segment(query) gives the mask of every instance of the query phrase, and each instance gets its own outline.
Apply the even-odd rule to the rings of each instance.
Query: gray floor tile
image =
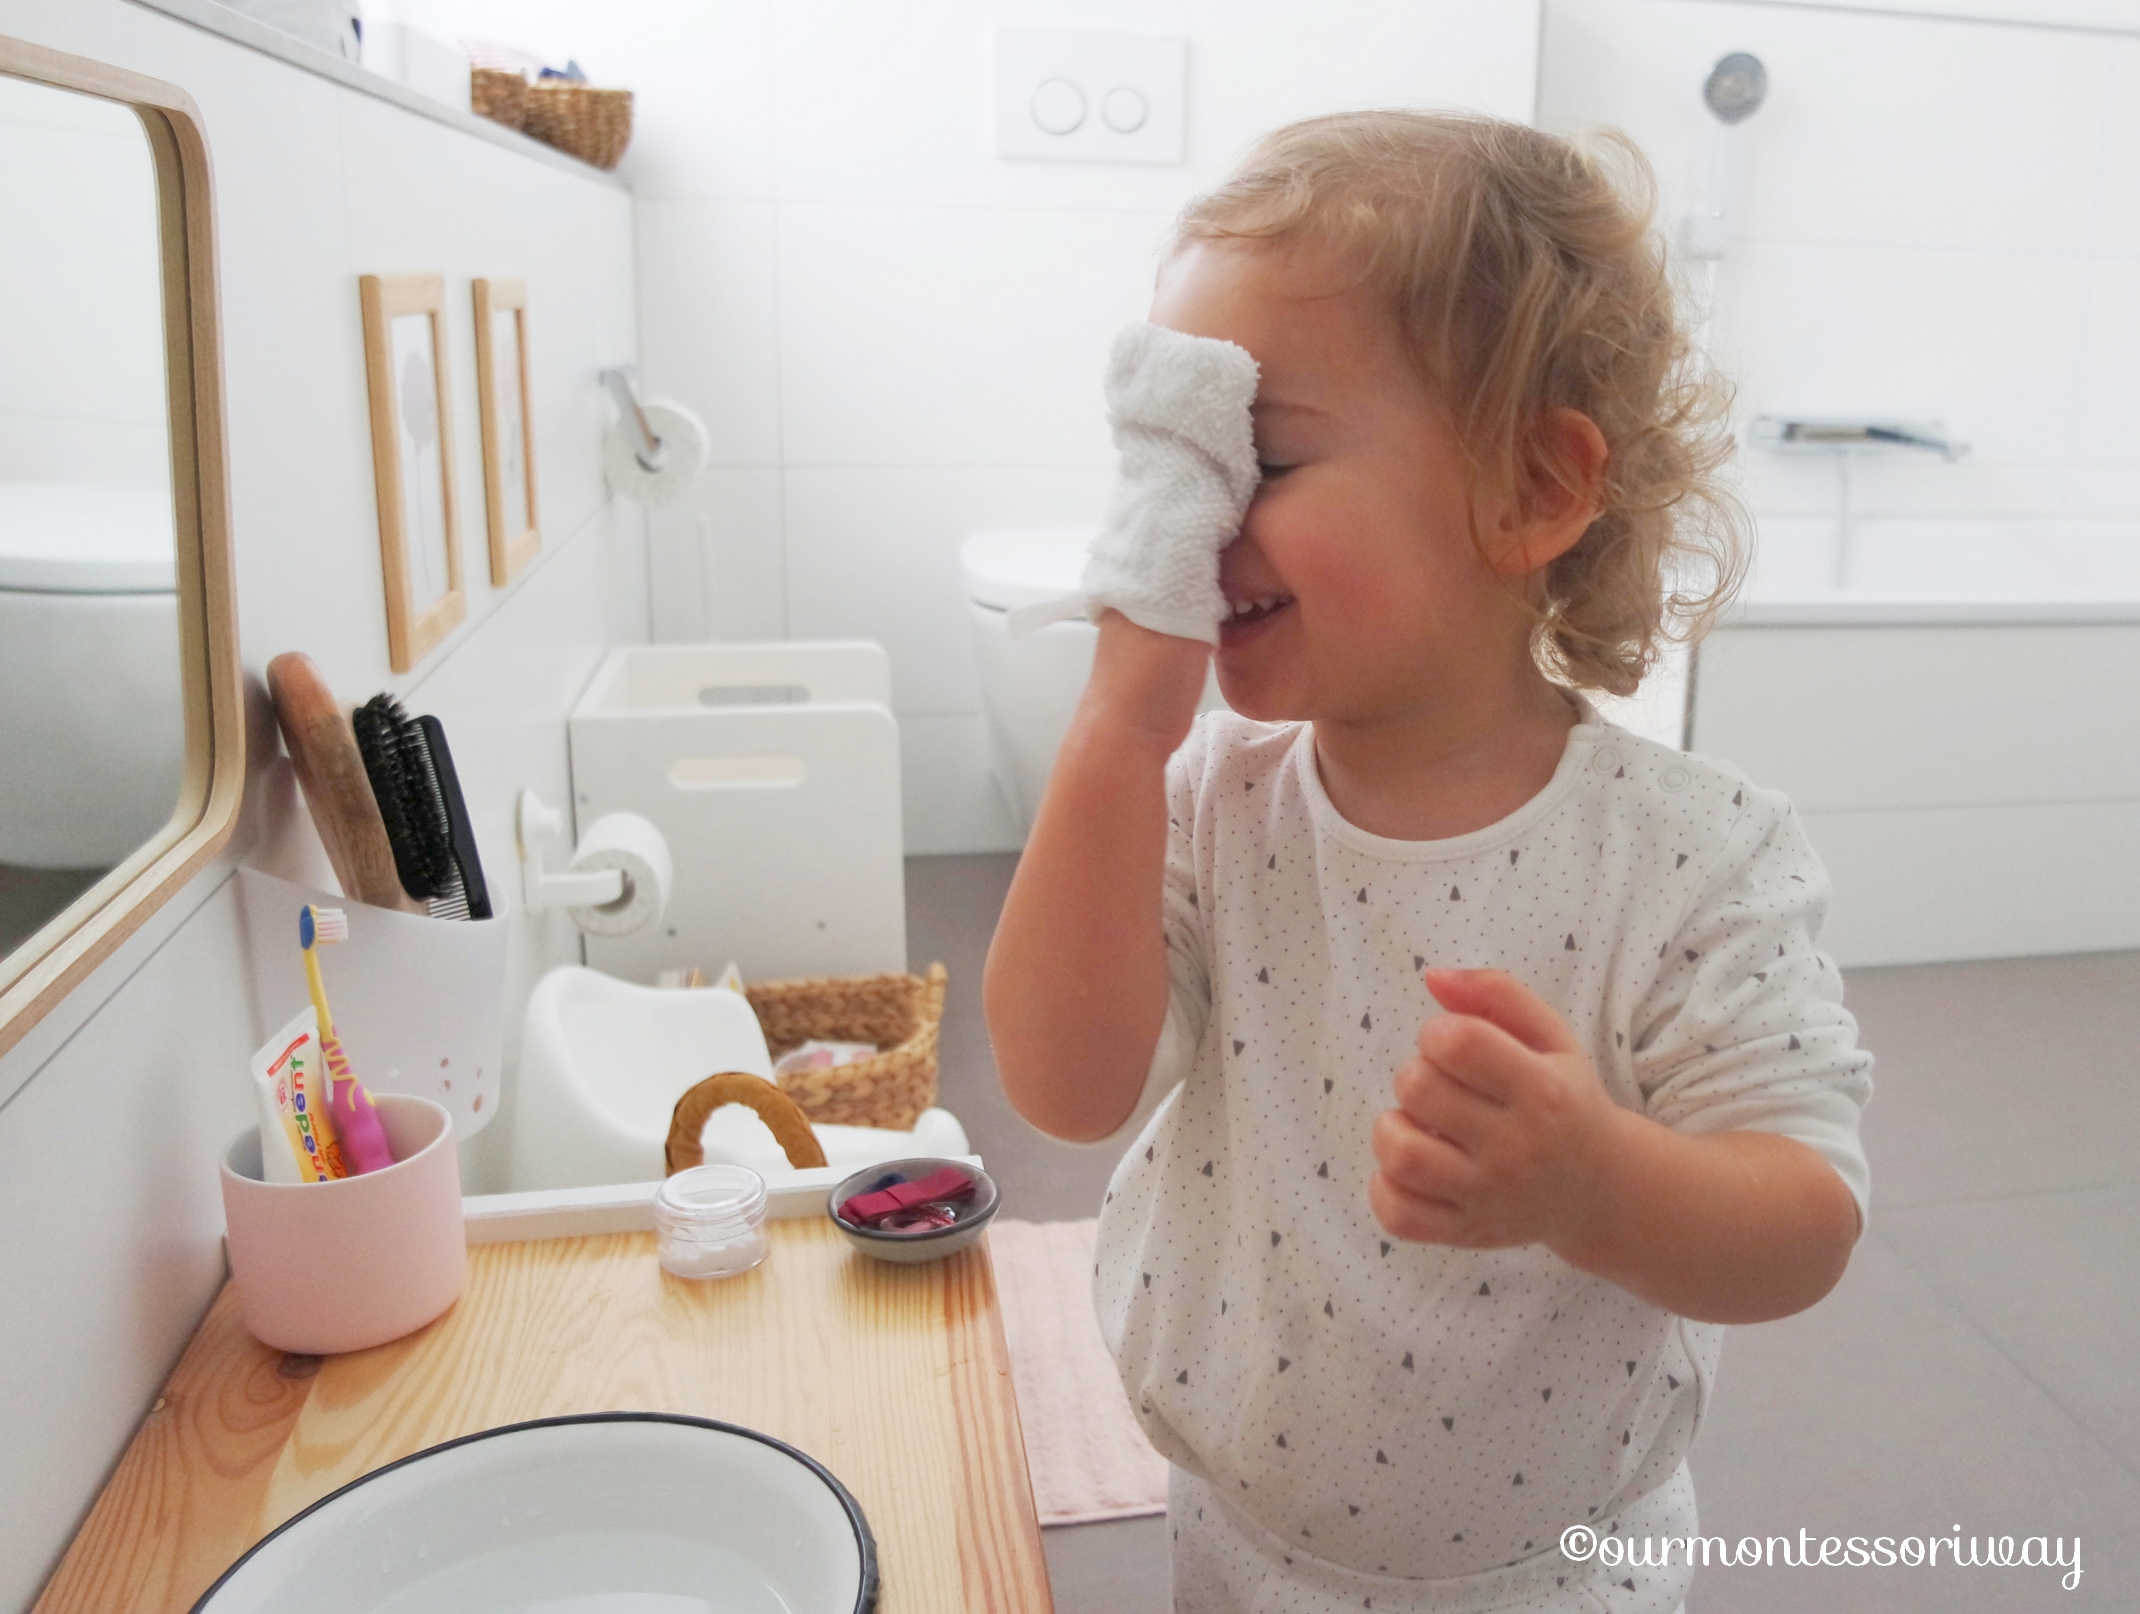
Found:
[[[1881,1235],[1927,1283],[2015,1362],[2017,1367],[2140,1476],[2140,1186],[2072,1191],[1897,1211],[1884,1218]]]
[[[1022,1121],[1002,1093],[982,1011],[981,976],[990,939],[1016,864],[1015,853],[908,858],[906,872],[910,969],[943,961],[949,976],[940,1056],[939,1103],[957,1115],[1003,1193],[1005,1216],[1032,1221],[1077,1220],[1095,1216],[1120,1151],[1059,1143]]]
[[[1047,1529],[1041,1532],[1055,1601],[1055,1614],[1165,1614],[1169,1606],[1168,1562],[1170,1546],[1167,1521],[1163,1515]]]
[[[1779,1322],[1731,1330],[1725,1346],[1716,1398],[1692,1459],[1704,1534],[1736,1541],[1743,1536],[1928,1536],[1936,1532],[2081,1538],[2082,1590],[2067,1599],[2054,1572],[2039,1569],[1715,1568],[1699,1573],[1687,1614],[2010,1614],[2055,1608],[2132,1608],[2140,1599],[2140,1481],[1914,1273],[1877,1233],[1865,1237],[1839,1289],[1812,1310]]]
[[[2140,952],[1850,971],[1846,977],[1846,1004],[1859,1019],[1862,1043],[1876,1054],[1874,1097],[1862,1133],[1871,1167],[1875,1225],[1884,1208],[2114,1183],[2140,1183],[2140,963]]]

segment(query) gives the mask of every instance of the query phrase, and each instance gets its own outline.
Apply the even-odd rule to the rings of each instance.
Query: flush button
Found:
[[[1675,765],[1666,769],[1660,778],[1661,785],[1668,792],[1681,792],[1691,783],[1691,775],[1685,768]]]
[[[1070,135],[1084,123],[1087,109],[1086,97],[1078,86],[1065,79],[1051,78],[1040,84],[1034,93],[1030,106],[1031,118],[1044,132],[1059,136]]]
[[[1143,127],[1149,115],[1149,106],[1144,96],[1136,89],[1121,85],[1109,91],[1103,102],[1102,118],[1108,128],[1119,134],[1131,134]]]
[[[1613,774],[1621,765],[1621,755],[1615,748],[1607,746],[1599,749],[1595,755],[1591,765],[1593,770],[1601,774]]]

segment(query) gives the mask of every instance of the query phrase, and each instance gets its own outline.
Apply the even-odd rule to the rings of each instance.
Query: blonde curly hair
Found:
[[[1527,598],[1537,620],[1532,649],[1547,674],[1571,686],[1631,694],[1669,641],[1696,639],[1734,594],[1746,570],[1748,516],[1722,474],[1732,451],[1729,386],[1701,361],[1680,322],[1663,244],[1654,231],[1655,181],[1647,161],[1625,135],[1606,131],[1574,141],[1482,115],[1369,110],[1307,119],[1263,137],[1224,184],[1190,202],[1177,222],[1169,254],[1196,240],[1310,241],[1331,247],[1385,296],[1412,358],[1451,409],[1475,479],[1526,499],[1548,479],[1583,493],[1539,435],[1550,410],[1574,408],[1596,424],[1607,446],[1598,513],[1577,543],[1542,569]]]

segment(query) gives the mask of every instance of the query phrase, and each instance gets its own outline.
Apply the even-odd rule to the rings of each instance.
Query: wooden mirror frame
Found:
[[[235,828],[245,784],[243,677],[237,640],[210,164],[199,111],[187,93],[172,84],[0,35],[0,74],[127,105],[139,116],[151,152],[156,181],[186,760],[177,802],[165,826],[0,962],[0,1054],[15,1044],[220,850]]]

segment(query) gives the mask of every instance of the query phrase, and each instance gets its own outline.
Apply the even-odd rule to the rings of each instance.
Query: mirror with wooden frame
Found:
[[[218,851],[234,828],[244,783],[242,674],[236,645],[210,168],[198,109],[179,87],[3,36],[0,40],[0,409],[0,1053],[14,1044]]]

